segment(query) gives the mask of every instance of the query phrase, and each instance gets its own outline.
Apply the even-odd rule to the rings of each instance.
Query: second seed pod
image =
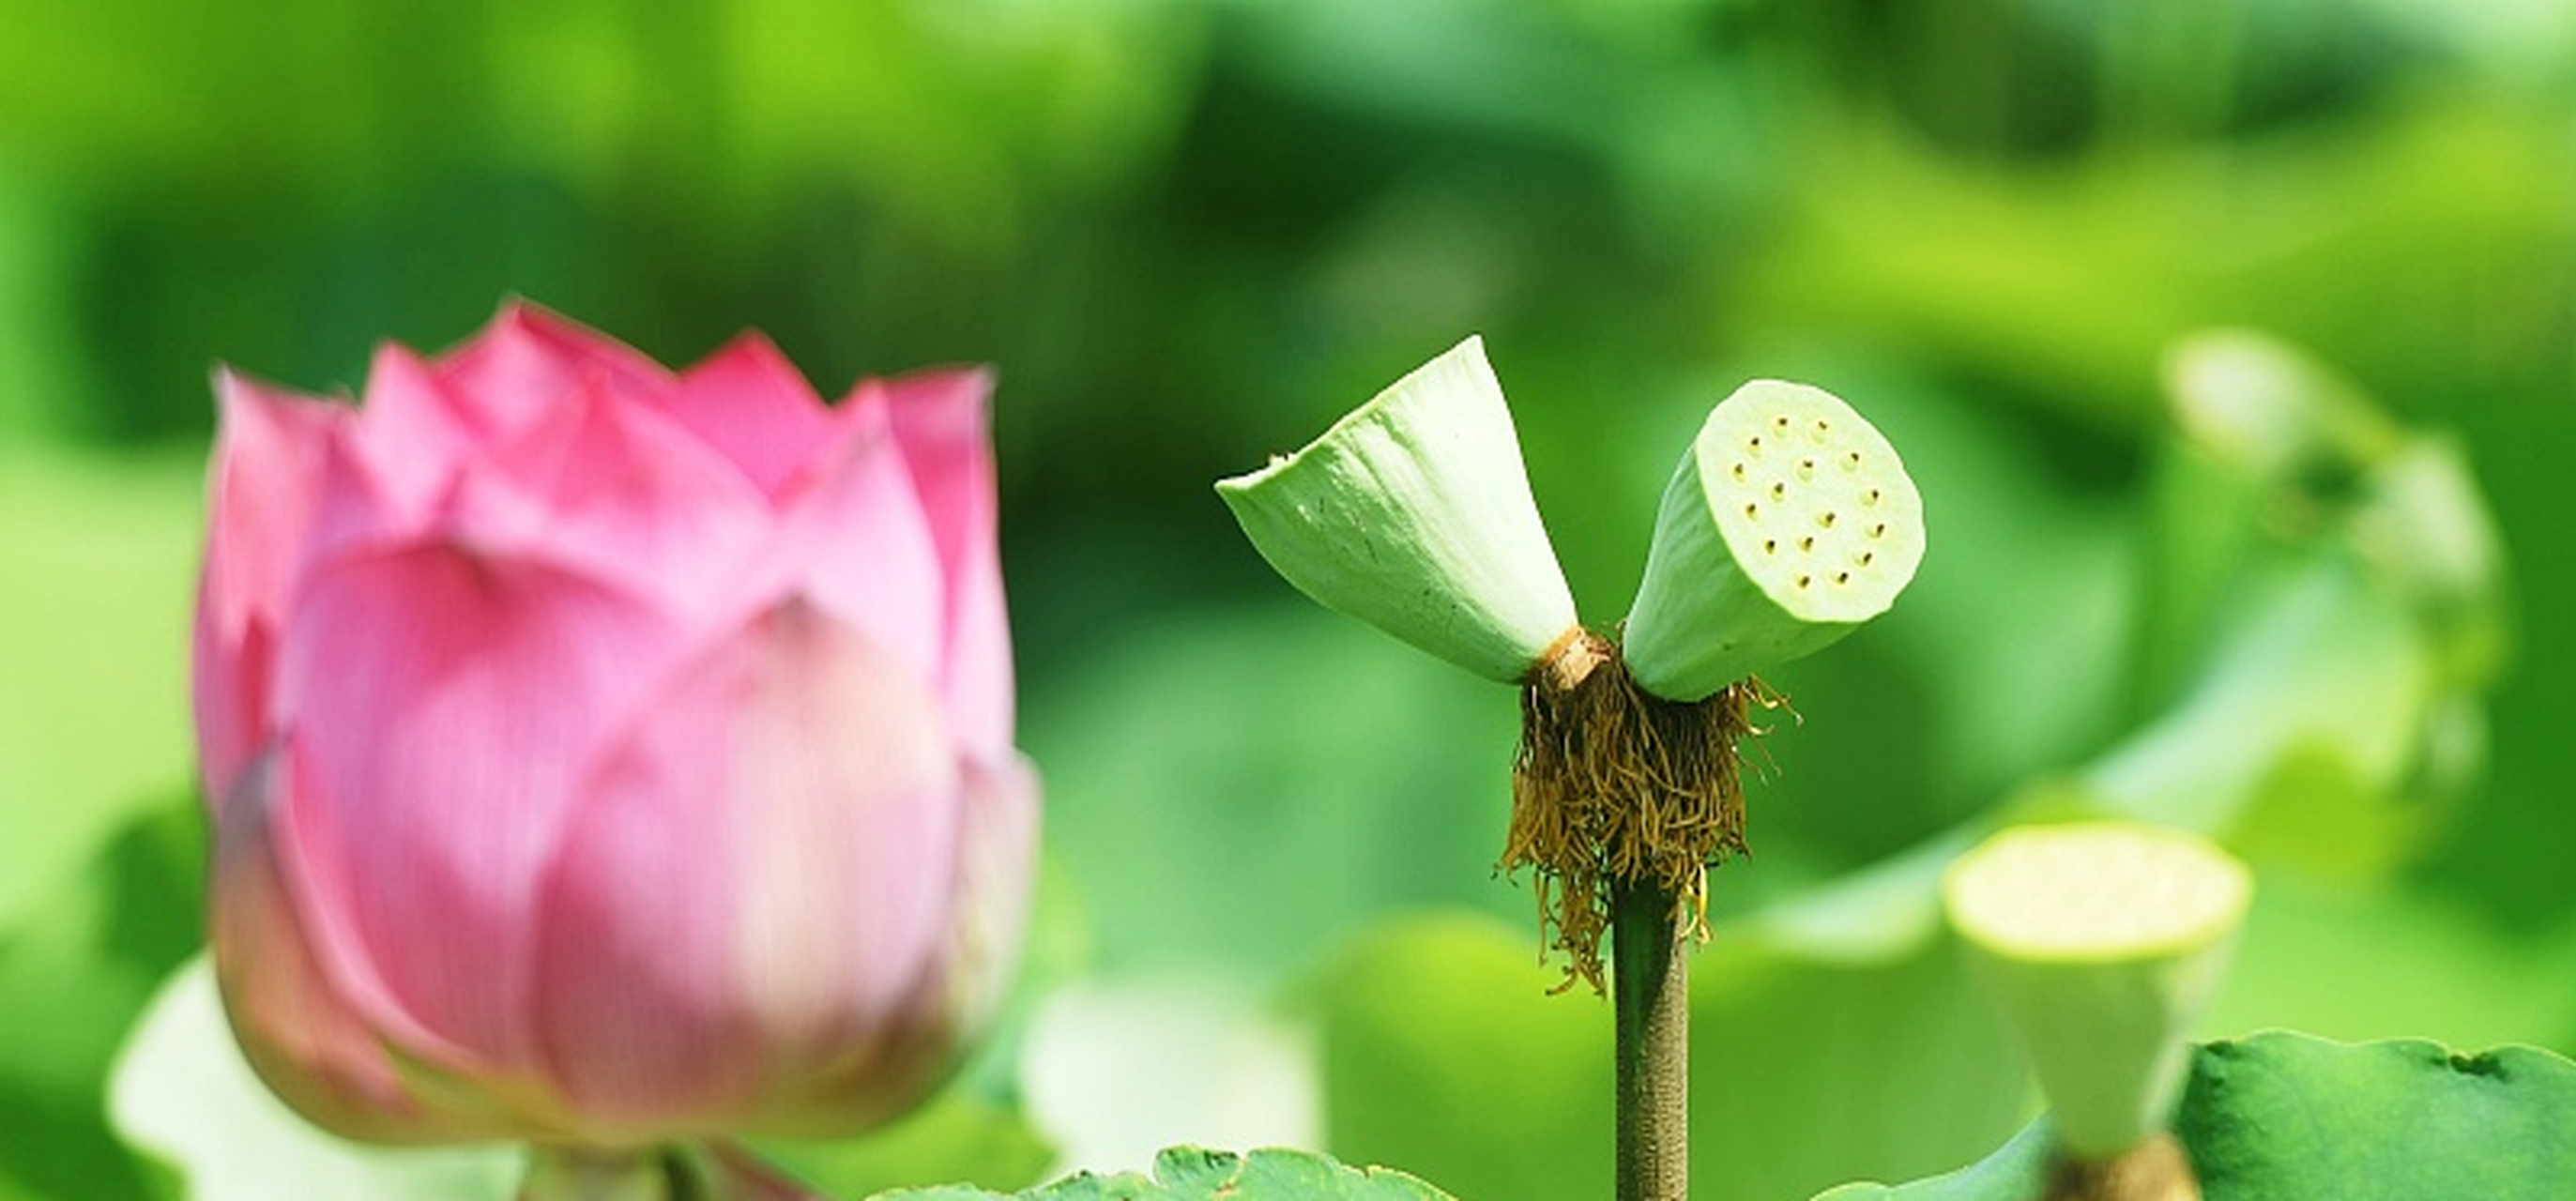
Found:
[[[1755,672],[1820,650],[1891,606],[1915,572],[1926,547],[1921,497],[1891,444],[1852,408],[1823,389],[1760,379],[1743,385],[1712,411],[1665,491],[1640,589],[1624,626],[1623,657],[1640,687],[1667,700],[1697,701]]]

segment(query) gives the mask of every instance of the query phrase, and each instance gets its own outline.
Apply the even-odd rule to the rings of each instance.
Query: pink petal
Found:
[[[365,403],[338,431],[326,453],[316,525],[304,550],[304,567],[347,553],[364,553],[416,539],[432,527],[460,472],[478,456],[472,433],[456,410],[456,402],[428,365],[404,347],[389,343],[379,347],[371,365]]]
[[[1039,783],[1025,761],[1014,752],[996,761],[961,760],[962,794],[949,926],[933,965],[924,975],[920,1009],[903,1034],[854,1045],[809,1075],[787,1109],[801,1120],[780,1132],[800,1136],[825,1136],[882,1122],[888,1097],[879,1080],[929,1076],[941,1068],[948,1045],[971,1037],[990,1020],[1007,994],[1023,941],[1036,874],[1039,815]]]
[[[948,1055],[926,978],[949,937],[959,832],[959,780],[935,699],[901,661],[862,632],[815,607],[793,600],[762,616],[687,672],[676,689],[645,709],[593,784],[547,892],[541,1009],[552,1063],[567,1096],[610,1137],[666,1137],[678,1131],[793,1125],[802,1115],[771,1111],[822,1063],[891,1044],[924,1060],[886,1057],[890,1069],[860,1083],[882,1118],[916,1097]]]
[[[988,370],[916,373],[861,392],[851,403],[864,405],[881,396],[919,494],[941,565],[946,601],[942,630],[945,668],[941,687],[964,739],[985,753],[1002,754],[1012,745],[1014,719],[1012,655],[998,547],[996,487],[987,414],[992,378]]]
[[[850,1045],[835,1058],[819,1062],[778,1110],[790,1119],[777,1132],[799,1137],[823,1137],[871,1126],[886,1119],[890,1097],[883,1080],[935,1080],[954,1044],[970,1038],[990,1020],[1008,992],[1023,940],[1037,871],[1039,781],[1016,752],[997,761],[961,760],[962,801],[947,934],[923,980],[919,1000],[908,1023],[882,1038]]]
[[[580,777],[604,741],[670,666],[682,635],[660,611],[559,567],[430,544],[344,559],[317,568],[281,647],[276,706],[298,785],[287,801],[297,840],[289,852],[325,938],[342,961],[365,963],[400,1016],[477,1060],[477,1070],[530,1068],[535,893],[578,803]]]
[[[963,918],[953,928],[949,971],[960,984],[955,1003],[965,1025],[978,1027],[998,1009],[1017,963],[1031,907],[1039,846],[1040,788],[1036,773],[1022,756],[1010,751],[991,761],[970,760],[964,773],[966,805],[960,843],[955,902]]]
[[[530,423],[587,377],[605,377],[611,389],[636,399],[669,389],[672,378],[659,364],[617,340],[529,302],[513,300],[474,339],[445,358],[437,371],[474,427],[490,441],[504,438]]]
[[[860,629],[922,681],[935,682],[942,678],[945,587],[938,552],[913,478],[893,432],[886,405],[849,405],[835,412],[832,439],[790,488],[774,542],[759,574],[761,595],[800,595]]]
[[[680,377],[677,387],[656,397],[667,414],[726,457],[768,496],[779,496],[798,471],[828,439],[832,417],[805,379],[766,337],[750,332]]]
[[[222,419],[209,480],[209,534],[194,635],[194,703],[205,786],[209,801],[218,805],[265,739],[270,644],[288,599],[322,485],[327,445],[352,410],[261,386],[224,370],[216,380]]]
[[[489,456],[482,469],[465,475],[445,524],[474,543],[562,562],[661,599],[678,615],[700,614],[740,588],[750,557],[761,549],[773,525],[766,499],[727,462],[656,410],[619,399],[595,376]]]
[[[209,897],[209,938],[228,1014],[245,1053],[261,1077],[300,1114],[341,1135],[372,1142],[431,1143],[495,1137],[509,1133],[504,1125],[472,1112],[429,1105],[406,1084],[386,1053],[383,1035],[358,1014],[312,938],[291,882],[280,869],[274,783],[282,773],[256,767],[245,776],[242,792],[216,819]]]

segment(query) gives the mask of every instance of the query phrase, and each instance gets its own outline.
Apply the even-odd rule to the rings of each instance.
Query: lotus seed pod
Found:
[[[1299,452],[1216,485],[1250,540],[1282,577],[1325,606],[1364,620],[1443,659],[1499,682],[1519,682],[1578,624],[1574,604],[1534,504],[1505,400],[1478,338],[1472,337],[1393,384]]]
[[[1699,700],[1748,675],[1821,649],[1888,608],[1909,583],[1926,549],[1921,498],[1894,449],[1878,431],[1839,398],[1810,386],[1765,380],[1745,384],[1712,411],[1665,491],[1639,593],[1625,623],[1623,657],[1641,688],[1676,702]]]
[[[1990,838],[1952,865],[1942,885],[1947,913],[2028,1054],[2067,1152],[2090,1160],[2116,1155],[2165,1130],[2187,1077],[2189,1032],[2215,991],[2251,897],[2252,876],[2239,862],[2196,835],[2144,826],[2108,822],[2010,829]]]

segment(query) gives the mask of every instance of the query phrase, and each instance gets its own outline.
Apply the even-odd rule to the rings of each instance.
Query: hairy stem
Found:
[[[1695,918],[1682,910],[1677,892],[1650,881],[1613,883],[1611,936],[1615,1017],[1616,1101],[1616,1196],[1619,1201],[1686,1201],[1688,1193],[1688,945]]]

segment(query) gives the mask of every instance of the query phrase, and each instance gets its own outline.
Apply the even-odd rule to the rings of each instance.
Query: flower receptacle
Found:
[[[2241,863],[2197,835],[2127,823],[2099,822],[2013,828],[1991,837],[1953,864],[1942,883],[1946,913],[2024,1047],[2046,1095],[2064,1151],[2078,1159],[2106,1161],[2164,1132],[2187,1077],[2190,1029],[2216,991],[2252,895],[2252,875]]]
[[[1665,491],[1638,595],[1625,622],[1624,658],[1640,686],[1665,699],[1694,702],[1754,673],[1818,651],[1887,609],[1911,580],[1926,547],[1922,500],[1891,444],[1850,406],[1819,388],[1762,379],[1742,386],[1711,412]]]

